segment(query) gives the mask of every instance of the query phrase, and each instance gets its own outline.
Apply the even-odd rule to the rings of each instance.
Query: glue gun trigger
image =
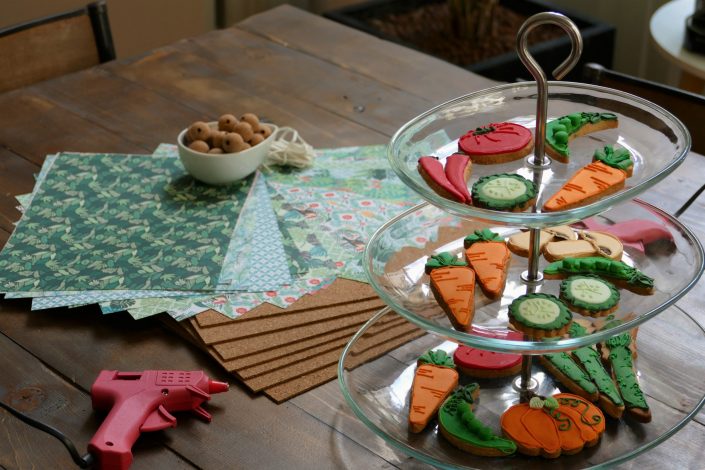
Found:
[[[192,409],[193,413],[200,418],[209,423],[210,423],[212,419],[212,415],[200,406],[195,407],[197,408]]]
[[[163,405],[161,405],[150,414],[142,425],[140,429],[141,432],[152,432],[162,430],[171,427],[176,427],[177,423],[177,419],[165,409]]]

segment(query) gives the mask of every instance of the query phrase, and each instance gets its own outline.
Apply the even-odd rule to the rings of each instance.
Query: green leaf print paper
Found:
[[[0,289],[7,291],[133,290],[149,289],[214,291],[222,267],[223,257],[251,183],[251,178],[225,187],[212,187],[197,182],[187,174],[177,159],[160,157],[133,155],[63,153],[58,156],[47,173],[31,204],[0,256]]]

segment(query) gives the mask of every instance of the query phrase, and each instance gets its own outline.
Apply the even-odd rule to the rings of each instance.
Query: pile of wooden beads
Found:
[[[262,142],[271,134],[271,128],[265,124],[261,124],[258,117],[251,113],[244,113],[239,120],[234,115],[224,114],[218,120],[217,129],[211,128],[207,123],[200,121],[194,123],[189,127],[185,137],[187,146],[197,152],[213,154],[236,153],[250,148]]]

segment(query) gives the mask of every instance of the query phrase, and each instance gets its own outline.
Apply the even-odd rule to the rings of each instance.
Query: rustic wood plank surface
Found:
[[[229,111],[254,111],[277,123],[297,128],[311,144],[320,147],[385,143],[400,125],[420,112],[447,99],[486,87],[492,82],[451,65],[285,6],[248,19],[234,28],[184,40],[152,52],[0,95],[0,244],[4,244],[19,216],[12,196],[32,190],[33,177],[46,154],[64,150],[146,153],[163,141],[171,141],[185,124]],[[122,313],[103,317],[96,308],[62,309],[30,313],[27,300],[0,301],[0,399],[6,400],[28,386],[41,392],[28,392],[33,414],[63,429],[83,447],[98,425],[87,391],[99,370],[106,368],[133,370],[152,368],[204,369],[211,375],[225,381],[228,377],[208,357],[152,320],[135,322]],[[205,468],[418,468],[425,466],[386,445],[352,415],[334,381],[277,406],[263,396],[251,396],[235,383],[230,392],[215,396],[210,406],[215,418],[209,426],[187,416],[180,416],[178,428],[141,438],[136,453],[136,468],[187,468],[194,466]],[[0,412],[0,465],[9,468],[57,468],[71,465],[59,443]],[[655,450],[628,463],[623,468],[701,467],[705,442],[704,414]],[[674,174],[643,197],[668,210],[674,210],[698,185],[699,156],[693,156]],[[702,283],[678,305],[705,324],[701,307],[705,294]],[[705,197],[682,216],[701,236],[704,232]]]

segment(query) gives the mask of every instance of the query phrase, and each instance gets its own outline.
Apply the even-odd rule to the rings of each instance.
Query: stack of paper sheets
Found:
[[[163,144],[151,155],[132,155],[64,153],[47,156],[32,194],[17,197],[24,214],[0,256],[0,287],[7,298],[32,298],[32,310],[99,303],[104,313],[127,310],[136,320],[166,311],[178,321],[210,309],[234,319],[265,302],[284,309],[302,296],[327,286],[338,277],[366,282],[361,263],[361,254],[368,237],[384,222],[419,201],[388,167],[384,146],[356,147],[320,151],[313,167],[306,170],[277,169],[257,174],[230,186],[215,187],[200,184],[187,175],[180,163],[175,146]]]

